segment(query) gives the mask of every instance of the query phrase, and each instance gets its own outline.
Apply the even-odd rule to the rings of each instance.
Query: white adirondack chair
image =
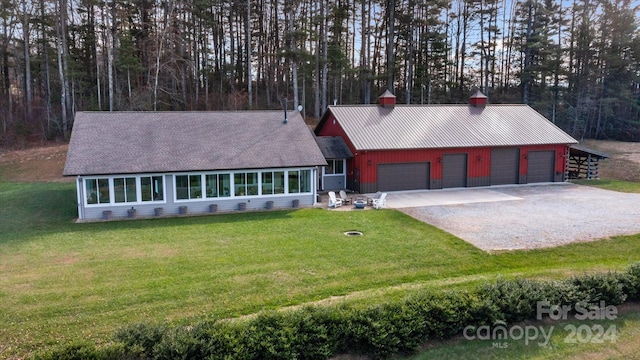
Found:
[[[386,207],[386,199],[387,193],[382,193],[379,198],[375,199],[374,197],[373,202],[373,207],[376,209],[378,209]]]
[[[346,192],[344,190],[340,190],[339,192],[340,198],[343,204],[347,204],[351,202],[351,199],[348,198]]]
[[[336,197],[336,195],[334,191],[329,191],[328,194],[329,196],[328,207],[332,208],[330,207],[336,208],[341,206],[342,204],[342,200]]]

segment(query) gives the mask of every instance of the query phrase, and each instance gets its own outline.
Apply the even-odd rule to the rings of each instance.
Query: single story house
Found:
[[[578,142],[528,105],[501,105],[487,104],[487,98],[480,91],[471,97],[469,104],[443,105],[396,105],[394,96],[388,91],[379,97],[379,105],[351,105],[329,106],[315,130],[316,135],[342,138],[354,156],[346,160],[347,187],[361,193],[404,190],[450,188],[566,181],[567,177],[567,166],[570,146]]]
[[[235,111],[231,112],[80,112],[76,115],[63,175],[76,177],[78,213],[79,220],[147,216],[270,208],[282,208],[314,205],[317,198],[318,167],[328,165],[315,140],[314,135],[298,112],[268,111]]]

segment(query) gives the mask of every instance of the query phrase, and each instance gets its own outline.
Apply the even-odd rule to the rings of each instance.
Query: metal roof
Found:
[[[605,159],[609,157],[606,153],[588,148],[584,146],[577,144],[571,145],[569,154],[573,155],[582,156],[586,156],[591,155],[601,159]]]
[[[316,141],[325,158],[328,159],[345,159],[352,158],[353,155],[342,137],[336,136],[333,137],[329,136],[317,136]]]
[[[288,124],[283,123],[284,118],[283,111],[239,111],[235,112],[80,112],[76,115],[63,175],[84,175],[168,172],[292,167],[326,165],[326,161],[316,143],[313,135],[298,112],[288,112]]]
[[[466,105],[397,105],[393,108],[387,108],[376,105],[344,105],[340,106],[330,106],[320,125],[327,120],[329,113],[333,115],[357,150],[379,150],[402,149],[437,148],[482,147],[554,144],[573,144],[578,142],[528,105],[488,105],[481,107]]]

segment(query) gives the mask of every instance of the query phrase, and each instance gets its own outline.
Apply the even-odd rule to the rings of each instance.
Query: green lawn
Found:
[[[340,296],[357,303],[374,302],[394,296],[403,296],[417,288],[469,287],[497,277],[563,277],[576,272],[623,269],[640,258],[639,235],[551,249],[488,254],[447,233],[392,210],[344,212],[308,209],[195,217],[75,224],[75,189],[73,183],[0,183],[0,356],[16,356],[75,338],[82,338],[100,343],[108,341],[117,328],[137,322],[165,322],[184,323],[205,317],[233,317]],[[345,237],[343,231],[360,230],[365,236]]]
[[[640,193],[640,183],[627,181],[606,179],[598,179],[596,180],[571,180],[571,182],[576,184],[597,187],[609,190],[631,193]]]

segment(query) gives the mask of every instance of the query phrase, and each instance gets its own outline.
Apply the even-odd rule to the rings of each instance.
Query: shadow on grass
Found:
[[[149,228],[184,226],[202,224],[231,223],[270,219],[280,219],[288,217],[297,210],[281,210],[246,212],[239,214],[230,213],[210,214],[129,220],[118,220],[106,222],[101,221],[82,223],[78,224],[74,222],[77,216],[75,183],[0,183],[0,239],[0,243],[5,243],[11,241],[26,241],[32,236],[37,236],[62,232],[92,232],[98,230],[114,230],[128,229],[135,230]]]
[[[73,184],[59,183],[0,183],[0,229],[1,234],[21,233],[28,231],[45,229],[55,225],[70,224],[75,213],[75,197]]]

